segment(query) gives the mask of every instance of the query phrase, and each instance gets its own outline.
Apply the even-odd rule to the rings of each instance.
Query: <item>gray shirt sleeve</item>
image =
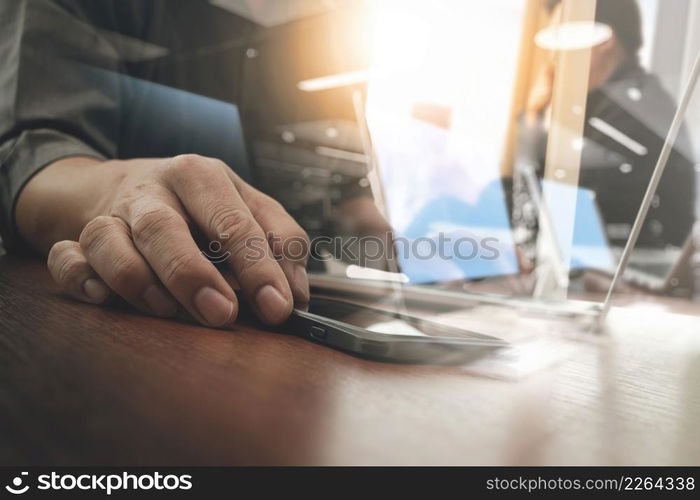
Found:
[[[120,89],[117,78],[109,77],[119,71],[119,60],[113,48],[78,8],[70,9],[70,3],[45,0],[1,0],[0,5],[0,231],[5,249],[15,250],[23,246],[14,221],[14,210],[18,196],[26,183],[44,167],[62,158],[73,156],[115,158],[119,125],[118,102]]]

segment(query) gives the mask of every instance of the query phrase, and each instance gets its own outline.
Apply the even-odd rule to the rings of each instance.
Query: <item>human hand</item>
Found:
[[[175,316],[179,304],[203,324],[219,327],[232,325],[237,316],[238,302],[231,285],[199,249],[193,235],[201,231],[206,240],[221,244],[219,255],[233,274],[247,300],[260,318],[268,324],[280,324],[290,315],[295,300],[302,303],[309,300],[309,287],[305,269],[308,250],[308,237],[279,203],[247,184],[221,161],[194,155],[183,155],[175,158],[100,162],[95,161],[79,170],[63,161],[40,172],[25,188],[18,203],[17,222],[23,235],[38,247],[52,245],[48,257],[49,270],[61,289],[77,299],[98,304],[105,303],[111,294],[117,294],[143,312],[163,317]],[[65,215],[55,224],[71,226],[47,242],[33,232],[43,223],[37,223],[47,199],[73,207],[71,216]],[[88,190],[83,203],[65,199],[72,191],[65,178],[69,171],[83,191]],[[47,226],[51,216],[44,216],[43,225]]]

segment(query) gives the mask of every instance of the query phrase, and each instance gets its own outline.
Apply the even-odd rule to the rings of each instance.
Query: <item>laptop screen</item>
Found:
[[[588,7],[572,3],[499,0],[480,4],[446,1],[429,10],[407,1],[399,14],[378,16],[375,66],[369,80],[366,113],[386,213],[399,243],[396,249],[400,268],[411,283],[430,283],[504,276],[549,265],[554,269],[552,298],[567,292],[572,272],[593,269],[613,273],[617,264],[614,249],[626,244],[669,130],[680,95],[670,92],[653,59],[654,44],[681,35],[655,32],[655,19],[665,7],[635,0],[591,3]],[[639,247],[657,249],[684,246],[695,219],[695,158],[685,123],[673,144],[665,175],[639,239]],[[654,33],[646,43],[633,33]],[[382,2],[388,9],[396,3]]]
[[[518,267],[508,208],[509,200],[501,177],[506,149],[524,11],[523,1],[498,0],[487,2],[447,2],[427,8],[414,2],[405,2],[399,15],[392,2],[386,2],[384,11],[380,8],[377,18],[374,64],[382,69],[381,74],[370,80],[367,101],[367,117],[389,218],[395,232],[397,259],[404,274],[415,284],[479,278],[517,273]],[[475,50],[481,45],[488,45],[489,51]],[[397,23],[407,29],[396,29]]]

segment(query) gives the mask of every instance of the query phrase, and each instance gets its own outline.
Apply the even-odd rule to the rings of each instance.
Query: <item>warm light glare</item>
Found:
[[[546,50],[578,50],[590,48],[604,43],[612,38],[613,34],[612,29],[607,25],[599,23],[587,21],[576,21],[548,27],[543,29],[538,32],[535,38],[535,42],[537,46]]]
[[[417,0],[375,0],[374,5],[374,32],[372,46],[372,70],[370,74],[370,94],[387,109],[408,111],[413,103],[426,102],[447,106],[457,110],[485,97],[483,90],[504,91],[498,97],[499,102],[491,103],[498,113],[501,103],[509,99],[513,89],[513,79],[522,21],[522,2],[518,0],[492,0],[488,2],[471,2],[463,0],[439,0],[428,2]]]
[[[525,1],[519,0],[490,0],[484,3],[461,0],[377,0],[374,5],[373,63],[369,82],[366,112],[387,198],[387,210],[393,227],[400,230],[408,226],[419,208],[435,196],[437,192],[473,202],[477,199],[482,189],[500,176],[513,99],[517,64],[521,41]]]
[[[357,71],[330,75],[302,81],[297,84],[298,89],[307,92],[313,92],[332,89],[367,82],[369,75],[368,70],[361,70]]]

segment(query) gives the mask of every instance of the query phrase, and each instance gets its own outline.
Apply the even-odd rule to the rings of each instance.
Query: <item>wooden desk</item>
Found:
[[[565,464],[700,464],[700,322],[696,317],[677,315],[661,316],[648,307],[665,307],[663,301],[614,311],[612,335],[577,342],[575,355],[557,366],[513,382],[474,377],[457,368],[398,366],[366,362],[294,337],[246,329],[224,332],[75,303],[58,295],[42,263],[0,256],[0,464]],[[672,303],[686,312],[694,312],[688,304]]]

